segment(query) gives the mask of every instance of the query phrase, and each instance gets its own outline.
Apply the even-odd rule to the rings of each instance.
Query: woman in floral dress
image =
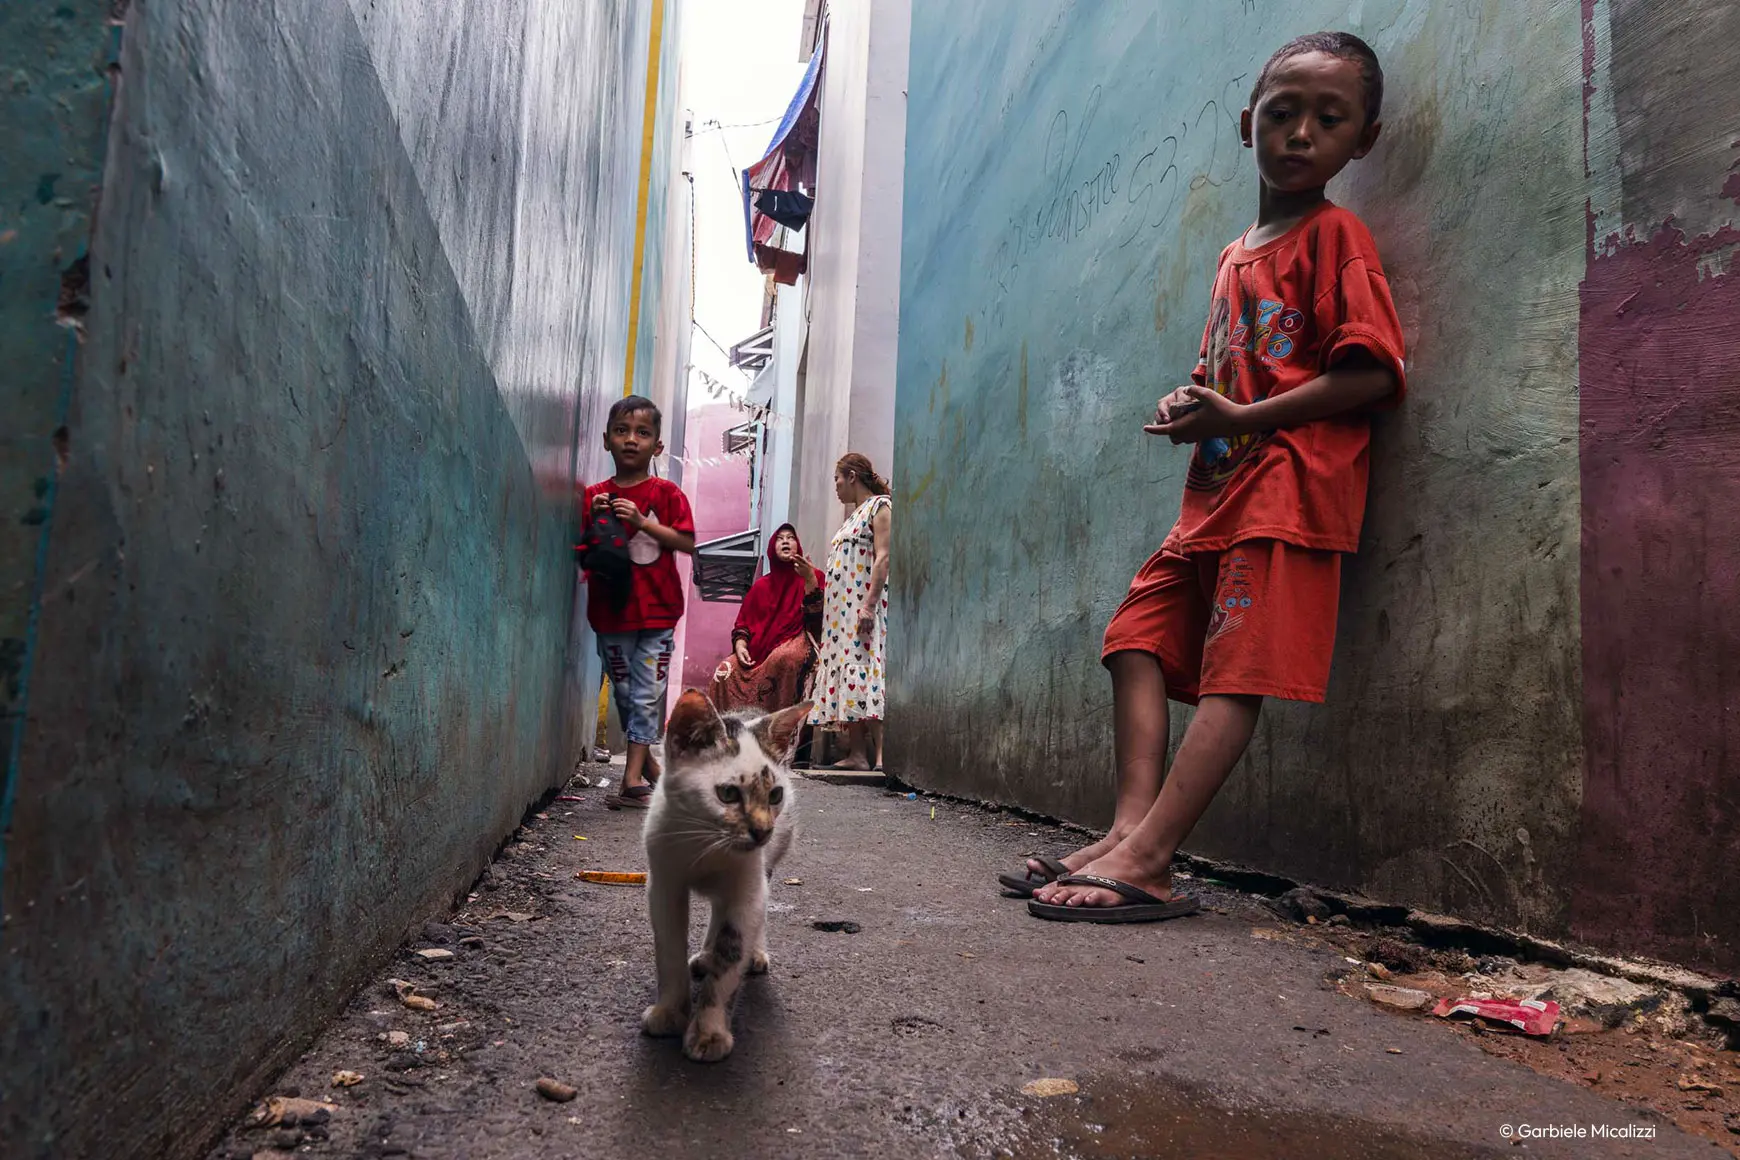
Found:
[[[846,731],[848,756],[833,768],[849,770],[870,770],[872,745],[876,770],[882,768],[882,723],[885,701],[885,656],[891,511],[888,486],[864,455],[850,452],[838,461],[834,476],[836,495],[851,513],[832,540],[827,562],[823,618],[811,723],[821,729]]]

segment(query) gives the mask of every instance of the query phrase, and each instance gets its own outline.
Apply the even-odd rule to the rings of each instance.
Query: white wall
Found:
[[[775,384],[771,405],[775,417],[769,424],[766,445],[761,525],[764,545],[772,530],[786,522],[796,523],[798,430],[793,419],[799,412],[799,374],[805,336],[802,315],[804,304],[804,278],[795,286],[777,286],[775,304],[774,361]],[[809,551],[820,541],[805,539],[801,526],[798,533]]]
[[[867,454],[882,474],[891,475],[895,363],[898,342],[900,249],[905,137],[905,91],[910,40],[911,0],[833,0],[827,5],[828,53],[822,79],[816,206],[808,228],[808,343],[799,447],[793,483],[798,530],[808,546],[824,544],[840,522],[831,482],[832,463],[849,450]]]
[[[848,426],[849,449],[867,454],[883,475],[892,476],[894,409],[899,319],[907,80],[910,43],[911,0],[875,0],[872,6],[870,60],[864,101],[862,185],[858,243],[859,251],[854,309],[855,338],[852,355],[852,411]]]
[[[659,472],[684,487],[694,507],[694,488],[686,483],[682,464],[687,424],[693,276],[692,215],[693,187],[689,179],[691,143],[685,129],[692,121],[692,113],[686,108],[682,65],[678,65],[674,97],[674,125],[667,157],[654,158],[654,166],[666,166],[667,191],[662,243],[658,248],[662,269],[651,371],[647,381],[648,395],[663,411],[663,440],[668,451],[659,466]],[[686,620],[679,623],[673,642],[672,673],[682,673],[688,644]],[[678,566],[686,587],[693,562],[688,556],[678,556]],[[675,35],[675,30],[666,28],[666,36]],[[660,223],[649,222],[649,231]]]
[[[682,72],[679,67],[678,108],[669,156],[663,162],[669,169],[665,220],[663,226],[661,287],[648,396],[663,410],[667,457],[660,467],[661,473],[682,485],[682,454],[687,406],[690,355],[693,272],[692,187],[689,177],[691,143],[683,129],[692,122],[693,113],[681,105],[683,90]]]

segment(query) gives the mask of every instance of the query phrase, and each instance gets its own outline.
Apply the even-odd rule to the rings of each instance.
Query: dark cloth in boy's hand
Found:
[[[614,607],[620,609],[626,604],[631,588],[633,566],[628,547],[629,535],[610,505],[597,505],[587,515],[587,524],[582,540],[576,550],[580,565],[589,573],[591,580]]]

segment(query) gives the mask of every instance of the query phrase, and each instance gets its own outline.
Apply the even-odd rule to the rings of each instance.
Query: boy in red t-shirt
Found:
[[[1221,255],[1194,383],[1161,398],[1149,433],[1193,446],[1178,522],[1142,568],[1106,630],[1102,658],[1113,680],[1118,797],[1112,833],[1064,859],[1036,859],[1004,885],[1033,897],[1029,910],[1043,918],[1101,922],[1150,921],[1192,912],[1196,903],[1170,891],[1170,861],[1243,753],[1253,734],[1264,696],[1320,703],[1325,697],[1334,640],[1342,554],[1356,551],[1366,501],[1370,409],[1404,390],[1403,339],[1375,244],[1357,216],[1328,202],[1324,186],[1351,161],[1365,157],[1379,137],[1383,79],[1378,59],[1366,43],[1347,33],[1319,33],[1289,42],[1266,63],[1240,121],[1243,144],[1254,149],[1261,181],[1258,220]],[[1198,706],[1168,774],[1163,765],[1169,739],[1168,698]]]
[[[659,409],[647,398],[631,395],[616,402],[609,411],[603,442],[616,467],[614,477],[586,487],[581,506],[588,515],[609,506],[630,536],[631,580],[625,601],[618,607],[592,584],[586,608],[628,742],[627,762],[620,791],[606,802],[611,809],[647,807],[651,794],[650,778],[658,775],[649,750],[662,737],[664,701],[675,628],[685,611],[683,585],[672,552],[695,553],[694,521],[686,496],[673,482],[650,475],[651,460],[665,450],[660,438],[662,419]]]

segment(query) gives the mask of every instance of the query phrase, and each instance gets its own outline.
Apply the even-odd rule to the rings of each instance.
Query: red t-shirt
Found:
[[[683,583],[672,552],[660,546],[654,562],[632,566],[630,595],[620,612],[603,599],[589,598],[587,605],[588,622],[596,633],[616,633],[675,627],[683,615],[685,603]],[[634,486],[622,488],[610,478],[585,488],[581,501],[581,522],[588,520],[594,496],[608,494],[633,501],[641,512],[673,530],[694,535],[695,527],[689,502],[681,489],[668,480],[652,477]],[[631,536],[630,552],[636,552],[636,541],[644,532]]]
[[[1404,341],[1374,240],[1354,213],[1325,202],[1285,235],[1255,250],[1236,240],[1221,253],[1199,365],[1191,379],[1244,405],[1289,391],[1321,375],[1354,348],[1361,348],[1396,374],[1398,399],[1404,386]],[[1177,553],[1222,551],[1243,540],[1268,538],[1310,548],[1344,552],[1357,550],[1366,501],[1370,434],[1368,413],[1356,411],[1291,428],[1204,442],[1193,447],[1179,518],[1162,546]]]

